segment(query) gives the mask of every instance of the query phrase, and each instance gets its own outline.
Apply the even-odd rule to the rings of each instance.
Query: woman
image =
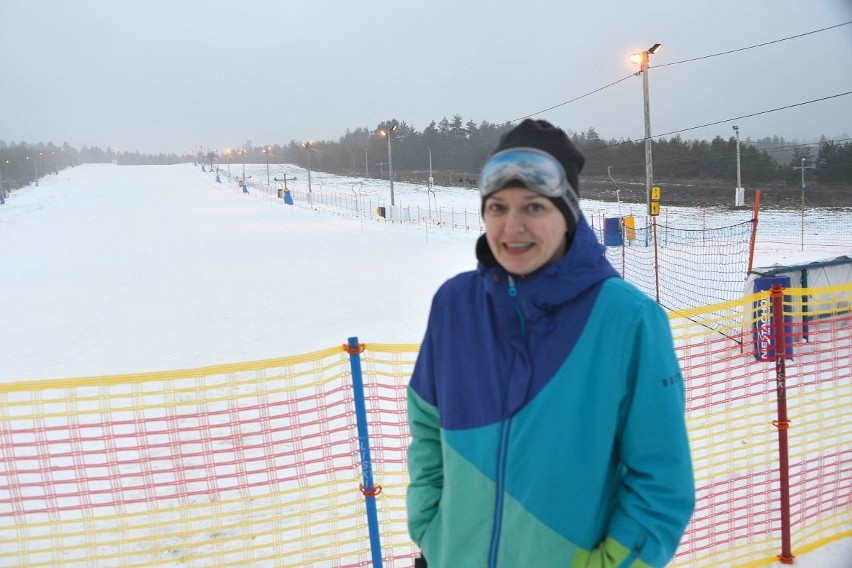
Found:
[[[694,485],[684,418],[684,391],[667,317],[653,301],[617,276],[579,209],[578,176],[585,160],[561,130],[542,120],[526,120],[503,136],[479,177],[486,233],[477,242],[478,269],[449,279],[435,294],[426,333],[408,390],[408,413],[412,439],[408,454],[410,481],[407,498],[409,532],[431,568],[498,567],[631,567],[664,566],[673,555],[694,507]]]

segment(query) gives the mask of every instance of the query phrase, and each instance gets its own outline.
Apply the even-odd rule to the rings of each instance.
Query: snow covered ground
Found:
[[[366,342],[417,343],[423,335],[432,294],[446,278],[475,266],[473,244],[478,235],[478,194],[472,189],[440,188],[432,195],[423,186],[395,182],[396,203],[423,209],[469,210],[470,231],[425,225],[387,223],[373,216],[356,217],[340,208],[283,204],[274,193],[251,186],[247,195],[221,171],[222,183],[192,164],[172,166],[118,166],[106,164],[79,166],[42,179],[40,185],[16,190],[0,209],[0,381],[7,382],[178,369],[292,355],[338,345],[354,334]],[[353,196],[366,212],[386,203],[387,182],[338,177],[312,172],[312,192]],[[852,247],[819,247],[801,252],[793,238],[789,243],[774,242],[759,249],[755,266],[852,253]],[[808,568],[841,568],[852,555],[852,538],[796,558],[796,565]],[[296,167],[274,166],[270,176],[297,175],[289,185],[295,195],[307,190],[306,172]],[[760,223],[777,223],[780,235],[799,222],[795,213],[763,215]],[[842,232],[852,225],[852,212],[824,212]],[[624,209],[631,206],[583,201],[587,211]],[[252,181],[266,180],[266,165],[247,165]],[[719,213],[707,225],[732,224],[734,213]],[[696,210],[672,209],[671,216],[696,217]]]

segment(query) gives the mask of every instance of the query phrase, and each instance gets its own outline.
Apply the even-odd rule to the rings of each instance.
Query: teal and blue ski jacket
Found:
[[[408,453],[410,480],[407,497],[409,531],[431,568],[663,567],[673,556],[694,507],[694,482],[684,417],[684,389],[667,316],[652,300],[617,276],[583,216],[564,258],[524,277],[509,275],[494,261],[483,235],[478,244],[479,267],[446,281],[434,296],[426,333],[407,392],[411,443]]]

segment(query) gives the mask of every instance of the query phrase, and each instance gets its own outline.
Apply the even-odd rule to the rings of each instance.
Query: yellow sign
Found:
[[[635,225],[635,220],[632,215],[624,216],[625,237],[629,240],[635,240],[636,236]]]
[[[659,185],[655,185],[651,187],[650,197],[648,205],[648,214],[651,216],[659,216],[660,205],[661,189]]]

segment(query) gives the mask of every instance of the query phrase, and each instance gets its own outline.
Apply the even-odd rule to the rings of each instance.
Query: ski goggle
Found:
[[[579,215],[579,206],[577,193],[568,180],[563,166],[551,155],[535,148],[521,147],[504,150],[493,155],[486,163],[481,171],[479,188],[483,201],[497,191],[518,182],[526,188],[549,198],[563,199],[576,219]]]

